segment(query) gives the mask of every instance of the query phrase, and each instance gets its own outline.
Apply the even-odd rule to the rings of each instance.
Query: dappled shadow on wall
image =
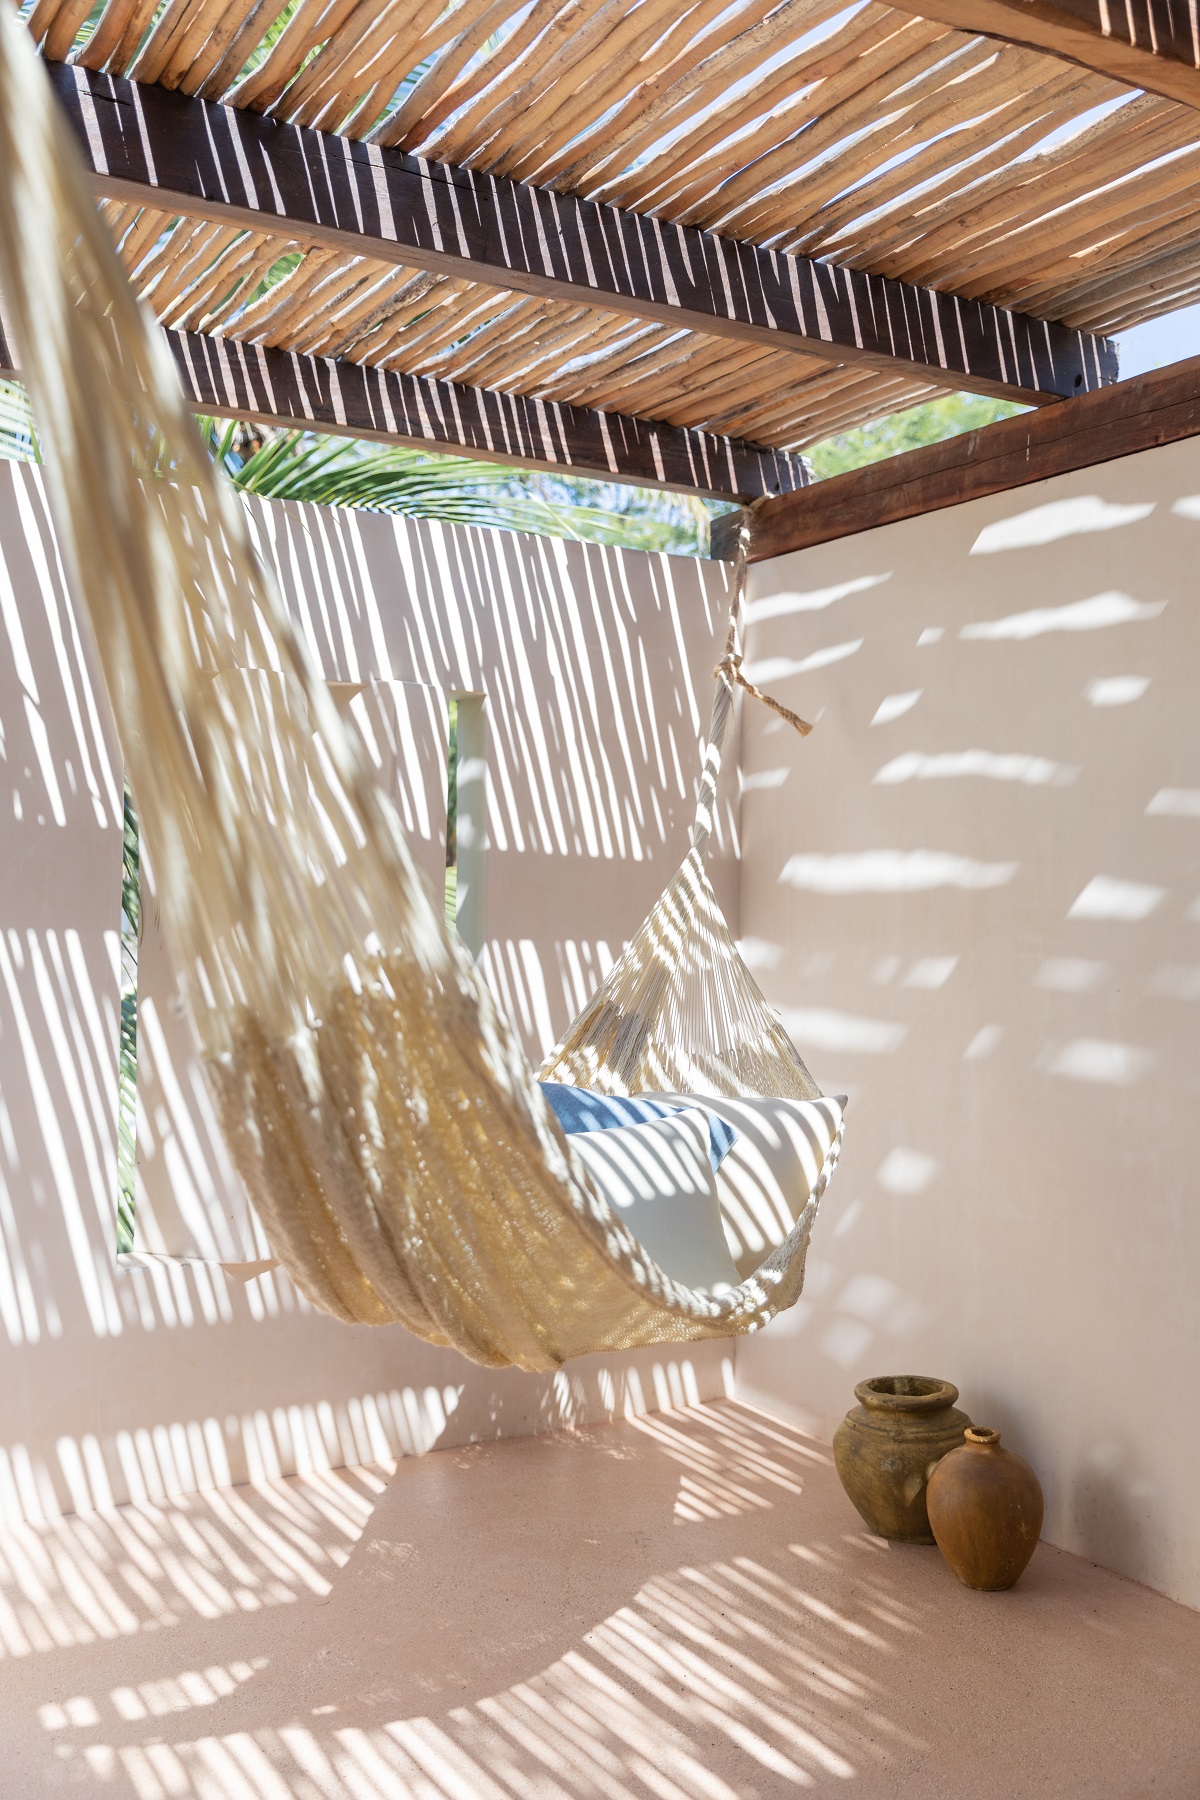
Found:
[[[0,465],[0,814],[5,854],[0,861],[0,1319],[9,1346],[51,1345],[83,1325],[83,1335],[101,1339],[123,1328],[115,1288],[118,954],[121,883],[122,767],[102,692],[63,586],[40,482],[19,465]]]
[[[561,1379],[488,1374],[395,1331],[355,1333],[315,1315],[281,1274],[231,1282],[216,1264],[251,1262],[265,1252],[223,1149],[178,1003],[148,884],[143,893],[139,1251],[166,1259],[135,1270],[116,1264],[117,1048],[122,829],[121,755],[87,637],[66,593],[38,471],[12,464],[0,468],[0,1045],[0,1349],[6,1376],[0,1443],[0,1502],[7,1516],[37,1516],[425,1449],[432,1443],[532,1430],[719,1391],[721,1356],[670,1359],[654,1374],[652,1360],[591,1362]],[[684,846],[726,574],[685,563],[434,528],[306,511],[257,511],[261,543],[273,538],[291,601],[351,717],[365,710],[373,744],[390,768],[417,742],[420,788],[407,796],[422,844],[439,854],[445,814],[445,695],[463,689],[488,695],[497,904],[521,924],[498,929],[500,991],[544,1048],[642,912]],[[596,939],[585,935],[555,884],[583,865],[590,905],[596,866],[613,869],[620,904]],[[521,888],[524,855],[537,878]]]
[[[725,566],[481,529],[292,506],[254,507],[251,518],[282,572],[286,596],[327,679],[343,682],[382,679],[423,682],[451,691],[487,694],[489,714],[489,834],[494,850],[638,863],[658,856],[694,797],[700,738],[708,727],[714,656],[729,604]],[[719,826],[727,840],[732,817],[727,811]]]
[[[437,1447],[579,1428],[597,1420],[640,1419],[650,1411],[699,1403],[703,1395],[733,1391],[732,1362],[717,1345],[696,1347],[690,1355],[588,1356],[550,1375],[476,1369],[459,1357],[450,1358],[394,1328],[389,1339],[409,1381],[373,1391],[355,1392],[356,1358],[340,1342],[339,1368],[324,1382],[329,1397],[296,1399],[297,1392],[319,1383],[320,1339],[300,1339],[301,1373],[285,1365],[296,1353],[296,1340],[270,1338],[258,1344],[260,1362],[249,1385],[253,1402],[237,1411],[188,1415],[188,1402],[220,1400],[230,1393],[228,1374],[217,1367],[197,1392],[188,1388],[185,1357],[169,1366],[171,1392],[165,1404],[177,1415],[166,1423],[140,1424],[149,1406],[163,1407],[132,1363],[145,1352],[135,1336],[125,1378],[88,1411],[97,1429],[34,1443],[0,1443],[0,1522],[49,1524],[67,1515],[99,1513],[128,1501],[152,1504],[241,1483],[253,1483],[423,1454]],[[343,1329],[325,1321],[327,1334]],[[310,1314],[310,1330],[322,1327]]]
[[[926,1611],[896,1590],[885,1549],[849,1527],[844,1505],[808,1507],[808,1483],[829,1452],[799,1434],[740,1408],[704,1408],[572,1438],[442,1453],[419,1464],[279,1482],[6,1533],[1,1541],[7,1751],[18,1768],[139,1800],[222,1794],[224,1800],[461,1800],[544,1791],[703,1800],[846,1783],[888,1753],[920,1744],[888,1699],[888,1667],[927,1630]]]
[[[1088,1230],[1118,1232],[1156,1157],[1178,1153],[1180,1121],[1193,1116],[1200,1073],[1200,879],[1200,763],[1196,755],[1194,673],[1200,646],[1192,575],[1200,545],[1200,496],[1163,487],[1165,462],[1089,471],[1090,492],[1032,506],[1027,492],[981,503],[755,569],[747,671],[818,725],[803,745],[774,722],[748,715],[744,745],[744,951],[823,1087],[851,1092],[853,1128],[815,1239],[804,1303],[772,1327],[855,1377],[897,1360],[931,1323],[929,1291],[908,1290],[886,1249],[916,1214],[940,1279],[962,1281],[969,1305],[988,1303],[989,1248],[997,1235],[1043,1257],[1059,1254],[1064,1191],[1087,1197]],[[1174,1208],[1178,1183],[1167,1180],[1154,1205]]]
[[[426,683],[438,692],[484,696],[486,751],[485,970],[536,1060],[552,1046],[657,898],[685,851],[713,692],[712,671],[727,622],[729,570],[723,565],[425,522],[290,507],[252,508],[262,542],[282,570],[286,596],[328,678],[348,683],[370,679]],[[737,796],[732,779],[720,793],[712,856],[718,893],[733,915],[736,902]]]

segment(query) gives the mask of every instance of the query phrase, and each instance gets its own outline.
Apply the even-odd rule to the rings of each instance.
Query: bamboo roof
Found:
[[[1124,329],[1200,297],[1200,223],[1194,199],[1200,162],[1200,114],[1030,49],[967,35],[866,0],[525,0],[293,0],[281,15],[275,0],[109,0],[85,38],[91,0],[37,0],[29,20],[44,53],[308,125],[809,256],[991,302],[1103,334]],[[919,377],[829,362],[575,304],[357,258],[317,245],[109,201],[103,206],[137,286],[164,324],[712,430],[791,450],[939,392]],[[264,276],[286,272],[255,299]]]

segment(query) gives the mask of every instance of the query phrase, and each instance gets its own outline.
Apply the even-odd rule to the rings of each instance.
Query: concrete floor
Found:
[[[827,1447],[750,1409],[727,1402],[562,1436],[435,1453],[398,1467],[320,1475],[7,1530],[0,1536],[0,1797],[9,1800],[77,1792],[138,1800],[542,1800],[762,1800],[803,1791],[869,1799],[1200,1796],[1200,1615],[1045,1545],[1015,1591],[985,1596],[961,1588],[933,1549],[890,1546],[868,1535],[840,1491]]]

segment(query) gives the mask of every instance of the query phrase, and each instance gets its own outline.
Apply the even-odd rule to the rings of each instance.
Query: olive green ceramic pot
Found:
[[[1036,1474],[1020,1455],[1002,1448],[998,1430],[972,1426],[964,1432],[965,1441],[938,1463],[929,1482],[928,1517],[939,1549],[959,1580],[972,1589],[995,1590],[1011,1588],[1024,1570],[1039,1540],[1043,1517],[1043,1496]]]
[[[887,1539],[927,1544],[935,1543],[926,1508],[926,1490],[930,1475],[943,1456],[962,1445],[969,1418],[954,1406],[959,1390],[949,1382],[918,1376],[888,1376],[865,1380],[854,1388],[859,1404],[848,1413],[834,1435],[834,1460],[845,1491],[871,1530]]]

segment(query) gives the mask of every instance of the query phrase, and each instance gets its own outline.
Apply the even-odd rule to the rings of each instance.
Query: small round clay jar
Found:
[[[1016,1453],[1002,1448],[998,1430],[972,1426],[964,1432],[965,1441],[939,1462],[928,1487],[928,1516],[939,1549],[959,1580],[969,1587],[992,1592],[1011,1587],[1023,1572],[1039,1540],[1043,1517],[1043,1496],[1037,1476],[1028,1463]]]
[[[963,1443],[963,1432],[972,1423],[955,1405],[959,1390],[951,1383],[934,1378],[906,1375],[871,1378],[857,1384],[854,1391],[859,1404],[848,1412],[834,1436],[835,1464],[847,1495],[872,1531],[888,1539],[929,1545],[935,1542],[926,1507],[926,1490],[930,1475],[942,1457]]]

